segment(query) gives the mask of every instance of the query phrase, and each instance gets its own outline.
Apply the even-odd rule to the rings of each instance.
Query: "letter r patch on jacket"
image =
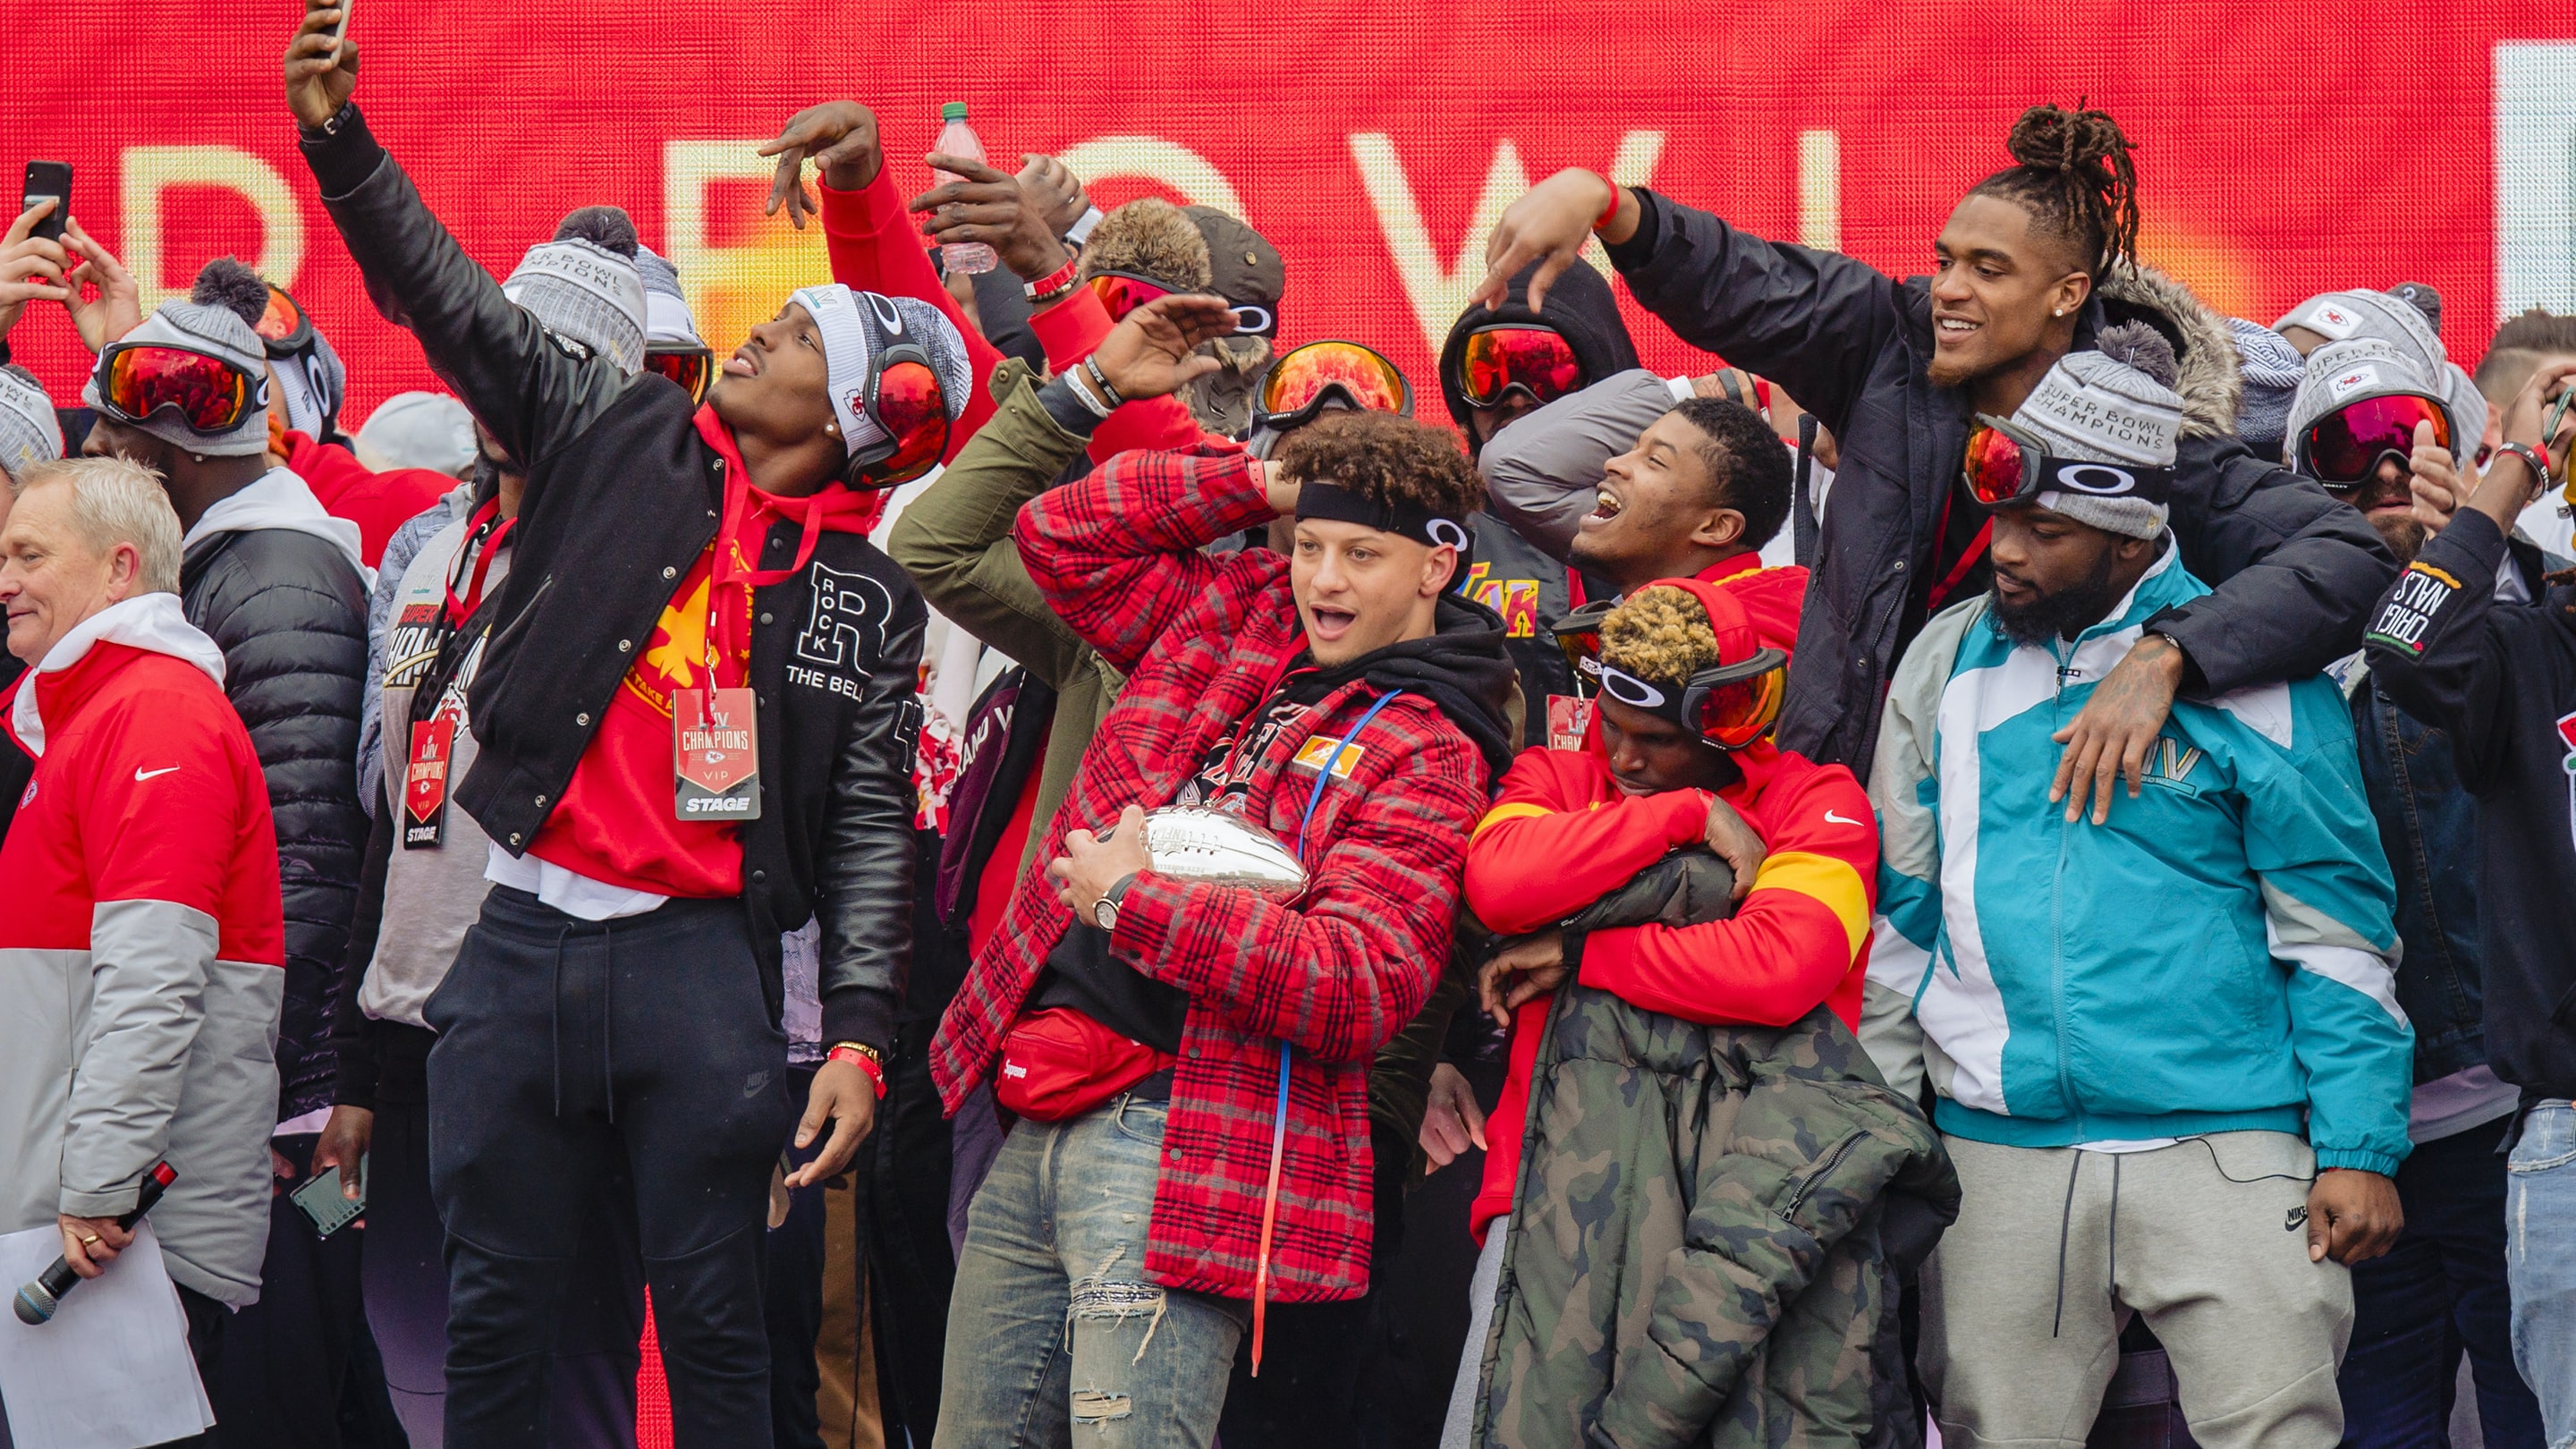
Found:
[[[2400,648],[2418,656],[2423,652],[2425,638],[2438,613],[2460,587],[2459,581],[2441,569],[2417,561],[2405,571],[2366,633],[2365,642]]]

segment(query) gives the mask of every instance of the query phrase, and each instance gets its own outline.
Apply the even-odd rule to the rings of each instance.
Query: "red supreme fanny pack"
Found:
[[[1123,1036],[1074,1008],[1053,1007],[1020,1017],[1005,1037],[994,1090],[999,1105],[1018,1116],[1051,1123],[1081,1115],[1177,1061],[1175,1057]]]

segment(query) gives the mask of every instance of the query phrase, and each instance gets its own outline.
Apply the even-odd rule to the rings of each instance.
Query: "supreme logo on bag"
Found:
[[[757,820],[760,810],[754,694],[749,687],[712,690],[682,689],[672,692],[675,751],[675,811],[680,820]]]

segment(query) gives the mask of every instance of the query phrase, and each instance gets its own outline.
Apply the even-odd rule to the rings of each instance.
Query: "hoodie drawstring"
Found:
[[[562,1091],[561,1084],[560,1009],[562,971],[566,945],[571,928],[567,925],[560,929],[553,954],[550,993],[550,1047],[553,1087],[553,1115],[560,1120]]]
[[[2064,1206],[2061,1219],[2061,1234],[2058,1255],[2055,1315],[2052,1322],[2052,1338],[2059,1336],[2059,1330],[2062,1325],[2065,1285],[2065,1273],[2071,1217],[2072,1201],[2084,1154],[2078,1150],[2070,1153],[2072,1159]]]
[[[603,972],[601,1022],[601,1039],[603,1059],[603,1081],[608,1122],[614,1126],[615,1120],[613,1030],[614,926],[604,922],[601,938]]]

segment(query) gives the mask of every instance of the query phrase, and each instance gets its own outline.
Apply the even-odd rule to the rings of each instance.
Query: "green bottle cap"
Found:
[[[961,102],[944,103],[941,109],[941,117],[944,122],[961,121],[967,119],[967,105]]]

